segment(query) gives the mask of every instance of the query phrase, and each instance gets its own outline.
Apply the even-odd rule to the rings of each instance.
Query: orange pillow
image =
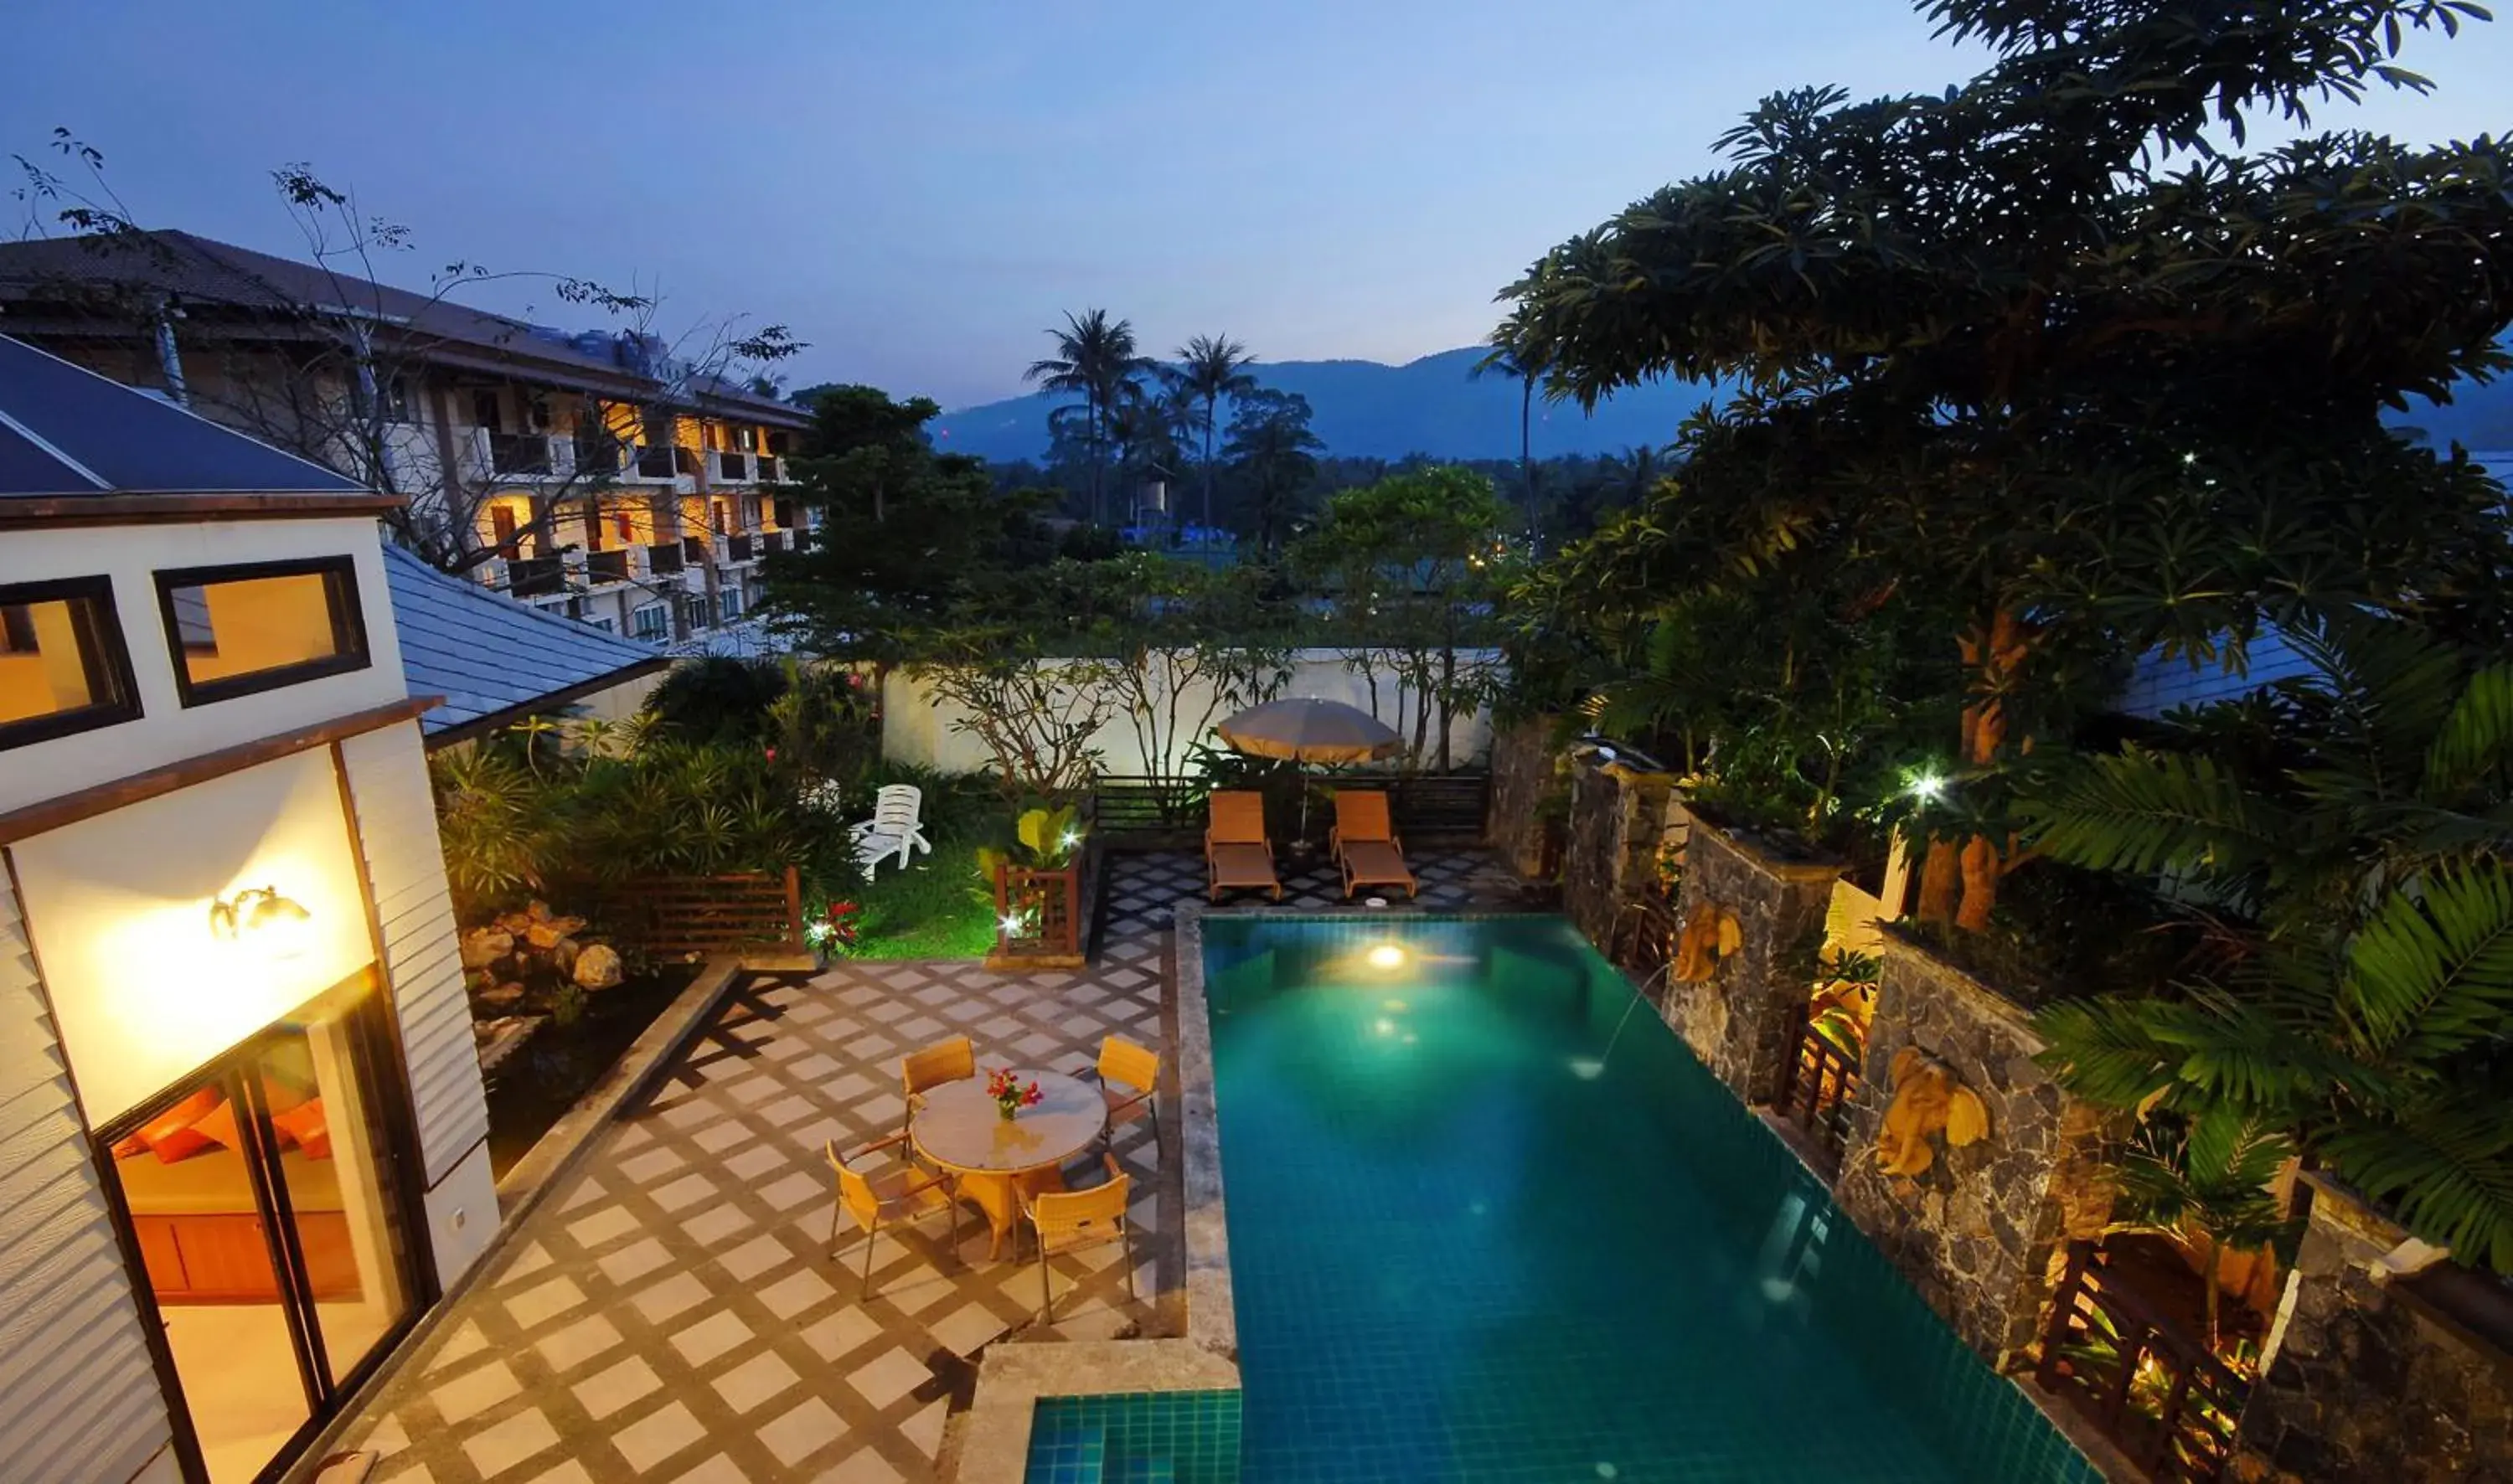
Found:
[[[230,1102],[221,1102],[213,1110],[195,1121],[189,1130],[206,1138],[213,1143],[230,1149],[241,1149],[237,1126],[235,1106]]]
[[[155,1150],[161,1141],[180,1134],[225,1100],[217,1085],[209,1085],[197,1089],[142,1127],[135,1137],[144,1147]],[[169,1156],[161,1153],[161,1157],[172,1159],[183,1157],[181,1152]],[[182,1152],[196,1152],[200,1145],[194,1144]]]
[[[332,1152],[322,1100],[317,1096],[285,1113],[274,1114],[271,1119],[273,1126],[297,1142],[310,1159],[330,1158]]]
[[[147,1152],[148,1147],[144,1140],[135,1133],[111,1146],[110,1152],[115,1159],[129,1158]]]

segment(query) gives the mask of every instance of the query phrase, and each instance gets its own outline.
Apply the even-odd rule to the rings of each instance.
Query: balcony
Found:
[[[791,550],[788,531],[780,530],[772,530],[763,533],[759,538],[763,552],[768,553],[780,554]]]
[[[588,583],[597,585],[626,583],[632,578],[631,549],[609,549],[584,552],[584,574]]]
[[[493,477],[541,479],[565,476],[572,472],[572,460],[565,459],[557,449],[557,441],[544,434],[511,434],[490,433],[486,435],[488,462]]]
[[[694,565],[703,566],[707,560],[707,542],[705,538],[696,535],[684,535],[681,539],[681,547],[686,563]]]
[[[756,456],[756,480],[761,483],[783,483],[786,477],[784,469],[785,460],[779,456],[762,454]]]
[[[731,534],[725,539],[726,559],[729,564],[740,564],[754,561],[756,554],[754,537],[746,533]]]
[[[684,552],[682,543],[678,540],[656,543],[646,548],[649,571],[658,576],[677,574],[684,569]]]
[[[575,469],[578,474],[592,477],[615,478],[620,474],[622,466],[622,448],[618,442],[606,436],[587,436],[579,434],[572,442]]]
[[[563,559],[554,558],[514,558],[505,562],[509,593],[517,599],[560,595],[568,591]]]
[[[750,483],[754,477],[753,455],[745,451],[716,450],[709,453],[711,483]]]
[[[633,463],[634,477],[639,481],[668,483],[680,477],[697,475],[698,464],[695,450],[673,447],[641,446],[636,449]]]

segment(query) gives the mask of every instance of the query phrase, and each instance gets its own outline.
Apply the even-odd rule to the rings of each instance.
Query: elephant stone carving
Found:
[[[1893,1060],[1891,1073],[1895,1095],[1885,1114],[1877,1148],[1878,1164],[1887,1175],[1909,1177],[1924,1173],[1935,1163],[1931,1136],[1942,1130],[1950,1147],[1966,1147],[1989,1135],[1988,1112],[1978,1096],[1960,1082],[1950,1068],[1913,1047],[1903,1047]]]
[[[1680,938],[1672,976],[1679,982],[1695,983],[1710,979],[1720,959],[1741,947],[1741,928],[1735,915],[1712,903],[1697,903],[1689,916]]]

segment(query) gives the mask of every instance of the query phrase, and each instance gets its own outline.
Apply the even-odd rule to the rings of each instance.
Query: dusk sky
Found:
[[[383,276],[422,289],[432,267],[457,258],[661,289],[666,329],[738,312],[788,325],[813,347],[786,371],[793,381],[862,380],[958,406],[1016,393],[1061,311],[1098,305],[1133,320],[1149,351],[1164,352],[1194,332],[1228,332],[1269,360],[1355,357],[1397,362],[1480,339],[1496,318],[1491,295],[1540,252],[1661,183],[1709,167],[1708,141],[1764,93],[1806,83],[1840,83],[1858,95],[1943,87],[1980,60],[1931,39],[1927,21],[1891,0],[1540,4],[1520,0],[1302,0],[1252,5],[911,3],[527,6],[449,0],[423,7],[15,0],[1,24],[0,150],[60,164],[44,146],[61,124],[106,152],[108,177],[140,220],[297,256],[303,245],[267,183],[272,166],[300,160],[416,238]],[[2497,23],[2414,43],[2405,61],[2441,84],[2434,98],[2392,95],[2323,120],[2425,140],[2513,128],[2513,30]],[[591,329],[601,317],[512,289],[472,296],[486,306]]]

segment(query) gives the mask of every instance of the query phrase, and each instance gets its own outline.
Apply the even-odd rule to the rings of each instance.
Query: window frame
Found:
[[[40,603],[90,600],[96,604],[94,633],[81,636],[96,640],[95,653],[82,644],[81,663],[92,691],[101,679],[119,699],[0,723],[0,753],[140,719],[144,714],[130,657],[128,639],[120,620],[109,573],[20,583],[0,583],[0,605],[29,605]]]
[[[180,704],[187,709],[371,668],[374,662],[354,556],[339,554],[244,564],[162,569],[153,573],[168,652]],[[336,652],[330,656],[201,683],[191,680],[173,594],[180,588],[305,575],[327,578],[327,599],[334,593],[328,582],[337,578],[341,603],[331,607],[332,635]]]

